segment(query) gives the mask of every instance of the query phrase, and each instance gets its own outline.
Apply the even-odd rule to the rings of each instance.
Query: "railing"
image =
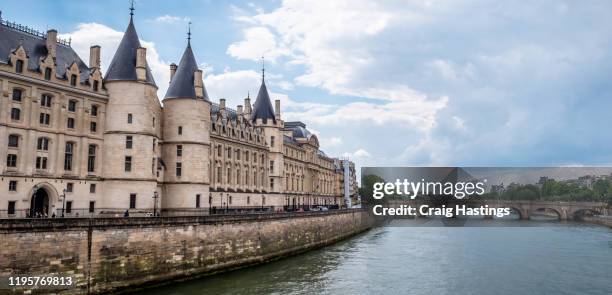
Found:
[[[324,211],[342,209],[337,205],[292,205],[288,206],[213,206],[209,208],[198,208],[156,209],[132,209],[110,208],[96,208],[93,210],[86,208],[72,208],[68,210],[60,208],[52,211],[51,215],[45,214],[37,213],[29,209],[20,209],[9,212],[8,210],[0,210],[0,219],[17,219],[32,218],[36,219],[53,218],[115,218],[138,217],[154,217],[197,216],[220,215],[262,214],[272,213],[295,212]]]

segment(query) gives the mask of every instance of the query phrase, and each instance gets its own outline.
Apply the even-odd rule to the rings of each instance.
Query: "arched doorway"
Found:
[[[30,210],[30,217],[42,217],[49,216],[49,196],[47,192],[44,188],[38,188],[33,194],[32,196]]]

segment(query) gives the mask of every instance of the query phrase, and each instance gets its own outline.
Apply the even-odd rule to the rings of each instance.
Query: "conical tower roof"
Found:
[[[189,42],[184,52],[165,96],[165,98],[189,98],[196,99],[196,94],[194,82],[195,73],[198,69],[197,63],[194,56],[191,46]],[[209,100],[207,92],[203,84],[203,95],[205,100]]]
[[[270,119],[276,124],[274,111],[265,82],[265,77],[262,73],[262,83],[259,90],[256,100],[253,106],[252,117],[251,115],[252,121],[256,121],[258,119],[262,119],[263,123]]]
[[[105,81],[137,81],[136,64],[137,49],[142,46],[139,41],[139,38],[133,23],[133,18],[131,15],[130,21],[111,63],[105,76]],[[148,65],[146,66],[146,82],[155,86],[156,86],[153,76]]]

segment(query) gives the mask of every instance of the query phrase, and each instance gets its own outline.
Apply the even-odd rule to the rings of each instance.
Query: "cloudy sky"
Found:
[[[373,2],[369,0],[277,1],[250,2],[246,1],[154,1],[136,0],[135,26],[148,51],[148,59],[163,97],[168,83],[170,62],[178,62],[185,46],[187,22],[192,21],[192,44],[198,61],[205,72],[205,84],[212,99],[227,98],[230,105],[238,105],[248,93],[256,93],[260,82],[261,55],[266,59],[266,80],[273,99],[281,99],[284,120],[302,120],[318,135],[323,149],[327,154],[350,156],[358,165],[383,166],[427,165],[474,166],[605,165],[612,164],[612,85],[612,1],[487,1],[472,0],[458,1],[415,0]],[[26,1],[32,9],[23,10],[24,1],[2,0],[2,17],[40,29],[55,28],[64,36],[71,36],[74,48],[88,61],[88,47],[96,43],[102,46],[103,69],[110,61],[129,19],[128,1]]]

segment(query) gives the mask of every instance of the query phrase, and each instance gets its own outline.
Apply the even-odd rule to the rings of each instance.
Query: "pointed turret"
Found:
[[[137,52],[139,48],[142,48],[133,22],[133,11],[130,17],[130,21],[116,52],[105,76],[105,81],[138,81],[137,68]],[[148,64],[145,66],[146,70],[145,82],[156,86],[154,79]]]
[[[165,99],[172,98],[188,98],[195,99],[199,96],[195,88],[201,87],[204,100],[209,100],[206,90],[202,81],[201,72],[198,68],[191,46],[189,42],[183,54],[175,73],[172,78],[170,85],[165,96]]]
[[[262,83],[259,90],[255,103],[254,103],[251,117],[252,121],[256,121],[258,119],[262,119],[262,122],[266,123],[269,118],[276,124],[275,114],[265,83],[265,69],[262,68]]]

